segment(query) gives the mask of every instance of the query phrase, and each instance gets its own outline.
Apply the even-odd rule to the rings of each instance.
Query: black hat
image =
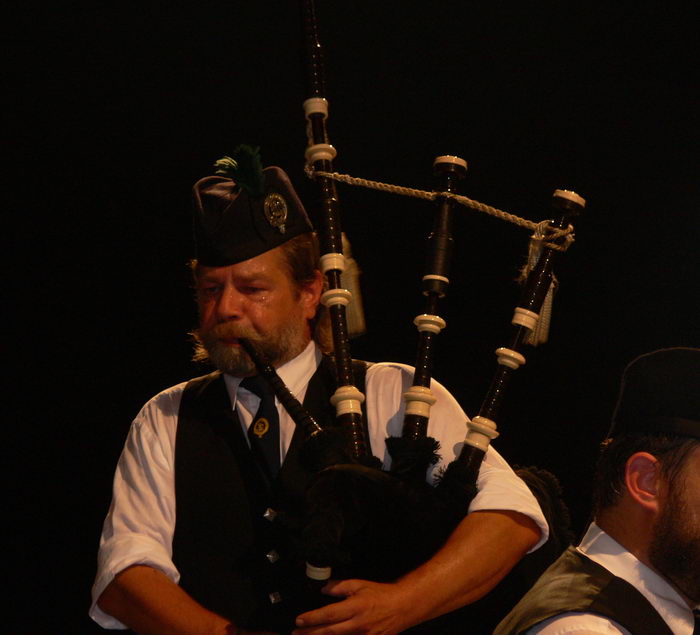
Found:
[[[301,234],[314,231],[310,221],[287,175],[278,167],[262,168],[257,149],[241,146],[234,151],[234,158],[226,157],[216,163],[220,176],[205,177],[194,185],[194,229],[197,261],[202,265],[215,267],[231,265],[252,258],[278,246]]]
[[[700,438],[700,349],[679,347],[658,350],[638,357],[629,364],[623,374],[619,398],[608,437],[623,433],[641,434],[658,432]]]

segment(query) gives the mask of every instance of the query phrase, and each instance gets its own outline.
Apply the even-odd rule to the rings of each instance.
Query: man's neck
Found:
[[[596,524],[612,538],[637,558],[641,562],[653,569],[649,561],[648,552],[651,539],[651,524],[648,519],[639,517],[639,510],[622,503],[599,513],[595,520]]]
[[[625,505],[619,505],[599,514],[595,522],[601,529],[650,569],[656,573],[675,589],[692,610],[696,604],[681,591],[663,572],[658,570],[649,559],[649,548],[652,536],[652,522],[645,516],[639,519],[638,509],[624,509]]]

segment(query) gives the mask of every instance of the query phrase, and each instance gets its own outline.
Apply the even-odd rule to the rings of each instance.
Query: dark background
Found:
[[[302,173],[305,140],[298,12],[293,2],[146,2],[118,4],[67,2],[54,8],[29,3],[7,23],[8,125],[7,186],[9,331],[7,338],[11,514],[7,547],[12,573],[11,633],[89,633],[95,630],[86,616],[100,527],[109,503],[112,473],[131,419],[152,394],[201,372],[190,363],[188,332],[196,320],[185,264],[191,254],[190,187],[214,162],[242,142],[261,145],[264,163],[284,166],[306,200],[312,190]],[[623,365],[637,354],[666,345],[699,345],[697,179],[698,105],[693,94],[696,26],[681,4],[662,2],[372,2],[319,2],[321,33],[326,50],[331,140],[340,153],[335,168],[354,175],[426,189],[432,188],[431,163],[436,154],[458,154],[469,161],[466,195],[533,220],[546,218],[553,189],[573,189],[589,201],[577,225],[576,242],[562,260],[550,344],[531,351],[509,394],[496,447],[512,462],[547,467],[559,475],[578,531],[586,521],[592,460],[609,421]],[[457,214],[452,290],[441,310],[449,325],[440,337],[435,374],[474,415],[494,370],[493,350],[504,343],[518,291],[514,279],[527,249],[527,231],[466,209]],[[418,285],[433,208],[425,202],[341,186],[345,227],[360,265],[368,332],[353,345],[356,358],[413,362],[416,338],[412,318],[423,309]]]

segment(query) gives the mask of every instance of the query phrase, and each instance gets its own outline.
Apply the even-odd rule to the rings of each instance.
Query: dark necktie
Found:
[[[248,435],[252,449],[259,462],[264,468],[271,479],[275,477],[280,466],[279,442],[280,444],[279,417],[275,402],[274,394],[266,381],[261,376],[254,376],[243,379],[240,386],[260,397],[260,404],[251,424],[248,429]]]
[[[694,619],[695,623],[694,628],[693,635],[700,635],[700,609],[696,609],[693,611],[694,615]]]

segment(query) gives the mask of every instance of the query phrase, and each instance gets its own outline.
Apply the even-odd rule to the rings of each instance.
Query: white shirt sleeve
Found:
[[[389,436],[400,436],[404,415],[403,393],[410,387],[413,377],[413,368],[395,363],[379,363],[371,366],[367,372],[366,388],[367,396],[367,417],[373,454],[382,460],[385,468],[390,466],[390,458],[384,440]],[[482,510],[505,510],[518,512],[531,518],[541,529],[540,540],[531,551],[535,550],[547,540],[549,529],[538,503],[526,484],[518,477],[494,447],[490,446],[486,454],[480,470],[477,483],[478,491],[469,508],[470,512]],[[432,483],[437,471],[451,462],[460,453],[467,431],[468,418],[452,395],[439,382],[432,380],[431,389],[437,400],[431,409],[428,430],[428,434],[440,442],[440,462],[428,471],[427,480]]]
[[[567,612],[548,619],[533,627],[527,631],[527,635],[631,635],[629,631],[610,619],[597,615],[588,613]]]
[[[112,503],[104,524],[100,544],[97,575],[92,591],[91,617],[104,628],[127,628],[119,621],[103,612],[96,604],[101,594],[117,573],[132,565],[143,564],[158,569],[175,582],[179,582],[179,574],[172,560],[172,541],[175,524],[174,469],[174,447],[180,399],[185,383],[159,394],[146,404],[132,424],[115,472]]]

